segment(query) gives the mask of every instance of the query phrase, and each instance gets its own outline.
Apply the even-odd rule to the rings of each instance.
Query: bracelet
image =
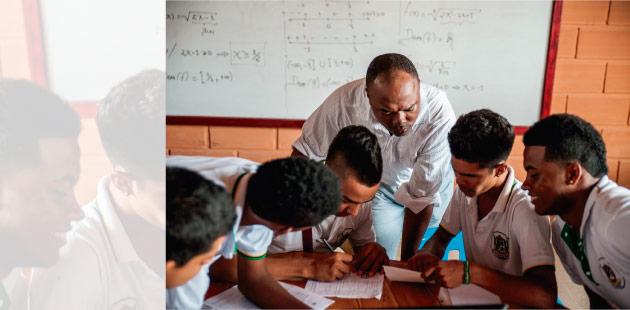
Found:
[[[469,284],[470,282],[470,265],[469,261],[465,261],[464,264],[464,269],[463,284]]]

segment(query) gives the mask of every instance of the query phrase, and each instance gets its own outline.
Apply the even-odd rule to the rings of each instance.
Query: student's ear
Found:
[[[112,183],[116,188],[127,196],[131,196],[134,195],[133,188],[133,180],[126,172],[116,171],[110,174],[110,179]]]
[[[172,271],[173,270],[177,268],[177,265],[175,261],[171,260],[167,260],[166,263],[166,272]]]
[[[499,177],[500,176],[508,171],[507,165],[505,162],[501,162],[495,166],[495,177]]]
[[[571,162],[566,166],[565,171],[565,184],[568,185],[574,185],[578,183],[578,182],[581,178],[583,173],[583,169],[579,163],[575,162]]]

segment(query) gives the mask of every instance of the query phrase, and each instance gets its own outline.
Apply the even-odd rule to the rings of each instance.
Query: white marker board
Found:
[[[553,1],[344,1],[167,1],[166,6],[166,35],[167,115],[254,118],[305,119],[337,88],[347,82],[364,77],[369,62],[377,55],[392,52],[404,54],[414,62],[422,81],[445,90],[457,115],[481,108],[489,108],[505,116],[515,125],[530,125],[540,118],[553,6]]]

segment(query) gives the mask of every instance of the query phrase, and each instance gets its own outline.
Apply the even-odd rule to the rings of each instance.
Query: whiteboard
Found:
[[[457,115],[481,108],[489,108],[505,116],[515,125],[530,125],[540,117],[553,2],[549,1],[351,1],[322,0],[316,1],[172,1],[166,2],[166,35],[167,115],[305,119],[337,88],[347,82],[364,77],[369,63],[377,55],[393,52],[404,54],[414,62],[423,83],[434,85],[446,92]]]

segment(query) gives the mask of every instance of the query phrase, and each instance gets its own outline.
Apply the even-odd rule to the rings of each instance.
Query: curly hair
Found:
[[[230,231],[235,221],[235,208],[230,197],[224,189],[195,172],[181,168],[166,167],[166,261],[172,260],[179,266],[185,265],[191,258],[209,251],[214,241]]]
[[[371,187],[379,183],[382,177],[383,167],[381,149],[376,136],[365,127],[352,125],[341,129],[332,142],[329,148],[326,160],[331,168],[349,169],[355,178],[362,184]]]
[[[593,176],[598,178],[608,173],[608,169],[606,159],[606,151],[605,144],[599,132],[589,123],[577,116],[568,114],[555,114],[536,122],[525,134],[523,140],[525,146],[545,146],[545,161],[565,162],[576,161]]]
[[[460,116],[448,134],[448,140],[452,155],[456,158],[462,160],[472,163],[479,163],[480,168],[492,168],[502,161],[507,159],[511,151],[515,137],[513,126],[502,116],[488,109],[480,109]]]
[[[251,207],[255,214],[264,219],[276,223],[293,227],[304,227],[316,225],[328,216],[337,212],[342,200],[341,190],[338,177],[324,165],[302,157],[290,157],[269,161],[260,166],[249,182],[246,197],[247,202]]]
[[[7,169],[14,169],[22,165],[28,165],[39,162],[41,153],[46,150],[41,150],[39,146],[39,140],[49,138],[61,138],[76,139],[79,135],[81,126],[79,117],[76,112],[59,97],[48,90],[29,81],[12,79],[0,78],[0,171]]]
[[[366,75],[366,87],[370,87],[379,74],[384,73],[389,73],[394,71],[401,70],[409,74],[419,80],[419,76],[414,65],[407,57],[400,54],[392,53],[377,56],[377,57],[372,60],[368,67]]]

